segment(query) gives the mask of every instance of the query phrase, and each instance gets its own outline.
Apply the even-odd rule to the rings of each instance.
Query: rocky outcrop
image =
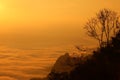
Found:
[[[48,79],[51,80],[67,80],[69,77],[70,72],[76,68],[79,62],[79,58],[77,57],[70,56],[67,52],[65,55],[59,57],[55,64],[54,65],[49,75],[48,74]]]
[[[71,56],[67,53],[64,55],[58,58],[58,59],[54,65],[50,73],[47,77],[47,80],[120,80],[120,30],[117,35],[113,38],[112,39],[112,40],[109,45],[102,47],[99,49],[93,52],[94,53],[90,56],[82,57],[83,56],[79,57],[73,57]],[[33,80],[35,80],[34,78]]]
[[[48,79],[51,80],[120,80],[120,32],[118,32],[118,34],[113,38],[112,39],[112,40],[109,45],[102,47],[99,49],[95,51],[94,51],[92,56],[88,58],[87,56],[85,60],[84,60],[80,58],[79,58],[77,63],[76,62],[77,60],[74,61],[71,57],[67,54],[58,59],[58,62],[60,62],[60,63],[56,63],[54,67],[52,72],[49,74]],[[62,73],[57,73],[60,72]],[[75,65],[77,64],[77,66]]]

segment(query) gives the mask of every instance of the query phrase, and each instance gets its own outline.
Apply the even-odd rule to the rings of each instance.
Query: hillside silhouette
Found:
[[[115,12],[105,9],[103,9],[100,13],[97,18],[99,19],[93,19],[88,23],[87,24],[87,29],[89,33],[90,36],[97,39],[99,43],[99,47],[97,49],[93,51],[91,55],[87,55],[87,56],[82,55],[81,57],[77,57],[75,58],[68,55],[70,54],[66,54],[62,56],[59,58],[58,59],[54,65],[51,71],[45,79],[41,79],[37,78],[37,79],[34,78],[30,80],[120,80],[120,26],[119,19]],[[98,27],[101,26],[101,30],[97,32],[96,27]],[[102,33],[100,36],[98,34],[99,32]],[[79,49],[78,47],[77,49]],[[112,24],[114,25],[111,25]],[[105,38],[107,39],[104,39]]]
[[[120,80],[120,30],[116,35],[115,37],[112,37],[112,39],[110,43],[109,42],[109,46],[106,46],[99,48],[95,51],[93,51],[93,55],[88,57],[82,61],[83,62],[76,65],[78,66],[69,73],[70,74],[64,73],[57,73],[51,72],[49,75],[48,80]]]
[[[110,42],[109,46],[105,47],[103,47],[94,52],[91,58],[87,60],[86,60],[84,64],[79,64],[79,65],[76,69],[71,72],[69,80],[120,80],[120,30],[114,38],[113,36],[111,43]]]
[[[57,72],[53,70],[52,70],[47,77],[47,78],[44,79],[34,78],[30,80],[120,80],[120,32],[119,30],[115,37],[112,37],[112,39],[110,43],[109,42],[109,46],[106,46],[99,48],[95,51],[93,51],[93,54],[88,56],[84,57],[86,59],[81,59],[82,57],[79,57],[81,58],[77,60],[80,60],[79,63],[72,65],[74,68],[69,73],[65,72],[62,71],[67,71],[64,69],[61,71],[63,72]],[[74,58],[72,58],[67,54],[63,55],[65,56],[62,56],[58,59],[59,63],[60,61],[59,59],[64,58],[66,59],[64,64],[70,63],[71,60],[69,60]],[[64,67],[66,65],[60,65]],[[67,58],[64,57],[67,55]]]

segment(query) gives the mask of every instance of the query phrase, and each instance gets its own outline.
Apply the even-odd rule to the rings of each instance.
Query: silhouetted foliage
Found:
[[[120,32],[119,30],[113,38],[112,36],[110,43],[109,41],[109,46],[102,47],[95,51],[93,51],[93,55],[89,57],[87,55],[86,59],[80,59],[82,60],[75,69],[72,70],[69,74],[65,73],[57,73],[51,72],[49,75],[49,76],[48,80],[120,80]]]
[[[102,10],[98,13],[95,15],[97,16],[91,19],[86,23],[85,28],[87,30],[87,34],[91,37],[96,38],[94,39],[98,40],[99,44],[100,47],[104,46],[108,46],[112,36],[116,35],[117,31],[119,31],[120,29],[120,24],[119,17],[117,13],[108,9],[104,9]]]
[[[114,35],[115,36],[109,36],[112,34],[108,34],[106,35],[110,37],[109,42],[107,42],[107,45],[110,45],[108,46],[106,46],[98,48],[96,51],[93,51],[93,54],[90,56],[83,57],[84,58],[86,59],[82,59],[82,57],[81,57],[80,56],[80,61],[77,65],[69,74],[67,73],[60,73],[52,72],[48,75],[47,80],[120,80],[120,30],[117,31],[112,30],[115,32]],[[103,12],[105,11],[107,10],[105,10],[104,9],[102,14],[102,10],[100,15],[105,17],[106,18],[105,16],[108,15]],[[77,46],[75,47],[79,50],[82,50]],[[105,30],[103,33],[105,34]],[[111,11],[110,15],[112,13]],[[107,24],[106,21],[105,24]],[[106,28],[108,27],[103,27]],[[103,15],[103,13],[105,14]],[[102,20],[104,20],[103,18]],[[103,21],[102,23],[104,23]],[[118,25],[117,27],[119,27]],[[116,28],[114,29],[116,30]]]
[[[115,37],[114,36],[109,44],[111,46],[102,47],[96,51],[94,51],[92,57],[90,59],[86,60],[87,61],[83,64],[80,64],[76,69],[71,72],[70,77],[71,75],[70,80],[120,80],[120,31],[118,31]]]

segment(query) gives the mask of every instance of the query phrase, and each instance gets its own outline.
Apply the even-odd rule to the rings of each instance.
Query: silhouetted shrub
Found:
[[[67,73],[61,72],[63,73],[58,73],[54,72],[54,71],[49,74],[47,78],[47,80],[120,80],[120,30],[116,35],[115,37],[112,37],[112,39],[110,43],[109,42],[109,46],[105,46],[100,48],[95,51],[93,51],[93,55],[91,56],[90,56],[83,57],[87,59],[80,59],[81,61],[77,64],[76,68],[72,70],[69,74]],[[36,79],[30,79],[33,80],[38,80]],[[63,64],[62,66],[64,66]]]
[[[114,38],[112,38],[112,40],[109,44],[109,46],[103,47],[101,47],[98,51],[94,51],[93,54],[93,55],[90,59],[86,60],[86,62],[84,64],[80,65],[74,70],[71,72],[70,77],[71,75],[70,80],[120,80],[120,30]]]

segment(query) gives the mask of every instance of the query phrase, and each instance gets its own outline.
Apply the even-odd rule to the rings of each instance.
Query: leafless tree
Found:
[[[119,15],[115,12],[111,10],[107,9],[102,9],[104,10],[100,10],[100,12],[95,15],[97,16],[89,20],[88,21],[85,25],[85,28],[87,31],[88,36],[95,38],[97,41],[98,39],[99,45],[100,47],[104,46],[108,46],[110,42],[112,36],[113,36],[118,32],[116,31],[120,30],[120,26]]]

